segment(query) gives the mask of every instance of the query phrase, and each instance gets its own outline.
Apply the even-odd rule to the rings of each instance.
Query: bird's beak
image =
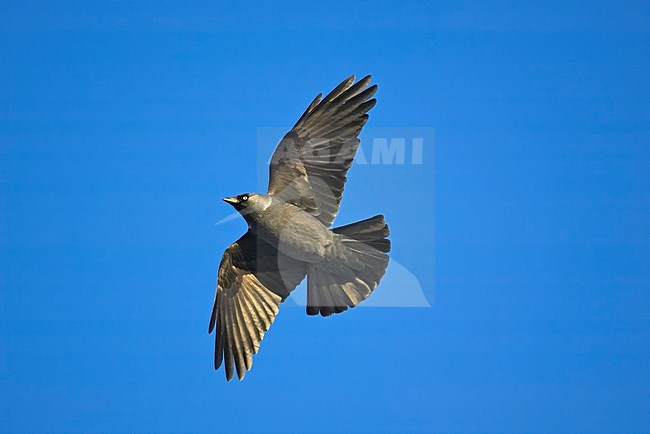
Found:
[[[231,204],[236,204],[238,203],[238,199],[235,197],[226,197],[222,199],[224,201]]]

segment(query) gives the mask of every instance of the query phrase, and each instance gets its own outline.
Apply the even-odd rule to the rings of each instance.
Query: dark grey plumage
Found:
[[[359,145],[358,135],[368,119],[368,112],[375,104],[376,85],[368,87],[371,77],[367,76],[355,83],[351,75],[324,98],[318,95],[288,134],[282,140],[271,158],[268,194],[246,194],[224,199],[238,210],[248,223],[249,230],[225,251],[219,267],[217,288],[209,328],[210,334],[216,327],[215,344],[215,370],[224,362],[227,380],[233,379],[235,369],[240,381],[252,365],[252,357],[277,314],[279,306],[307,275],[307,314],[326,316],[344,311],[357,305],[368,297],[382,278],[389,261],[389,230],[382,215],[334,229],[328,229],[338,212],[347,174]]]

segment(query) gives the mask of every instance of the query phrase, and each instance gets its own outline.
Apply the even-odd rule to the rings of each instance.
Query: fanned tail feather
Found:
[[[377,286],[384,274],[390,259],[387,254],[390,250],[389,231],[383,216],[379,215],[368,219],[348,225],[333,229],[334,233],[338,235],[337,242],[337,247],[341,253],[341,257],[333,262],[310,264],[308,269],[307,298],[307,314],[328,316],[334,313],[339,313],[356,306],[368,297]]]

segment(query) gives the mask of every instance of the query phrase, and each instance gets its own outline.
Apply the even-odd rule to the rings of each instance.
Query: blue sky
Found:
[[[650,431],[650,231],[648,225],[650,173],[650,8],[646,2],[365,2],[354,3],[262,2],[4,2],[0,2],[0,198],[0,429],[8,431],[263,431],[325,432],[432,431]],[[226,383],[222,372],[212,371],[212,339],[207,330],[218,262],[225,247],[246,229],[242,219],[214,225],[232,211],[219,198],[264,186],[264,162],[273,149],[257,142],[261,128],[290,128],[316,93],[329,90],[349,74],[372,74],[380,88],[363,146],[373,137],[370,128],[402,131],[432,127],[436,140],[426,140],[422,165],[359,165],[352,168],[337,225],[384,212],[392,230],[393,260],[414,274],[432,308],[359,308],[334,318],[311,318],[292,301],[283,307],[245,381]],[[393,274],[392,284],[378,287],[376,295],[408,293]]]

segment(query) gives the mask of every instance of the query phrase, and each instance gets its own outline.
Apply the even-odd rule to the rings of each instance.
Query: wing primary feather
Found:
[[[356,83],[351,86],[338,96],[336,100],[341,100],[346,103],[353,97],[358,94],[361,90],[366,88],[369,84],[371,80],[371,76],[369,75],[359,80],[357,83]]]
[[[238,377],[241,380],[245,374],[242,345],[240,342],[239,332],[236,317],[236,311],[235,313],[236,306],[233,305],[231,298],[228,301],[228,307],[227,311],[231,338],[230,340],[232,347],[232,351],[234,358],[234,362]]]
[[[217,329],[217,331],[215,334],[215,339],[214,362],[214,369],[217,370],[221,366],[223,358],[223,338],[221,330]]]
[[[301,126],[310,114],[314,108],[318,105],[322,98],[322,93],[319,93],[310,104],[308,107],[296,123],[292,129],[293,130],[294,130],[301,127]]]
[[[218,288],[215,292],[215,297],[213,303],[213,307],[211,315],[209,324],[208,333],[211,334],[216,324],[219,305],[219,292]]]
[[[351,75],[328,94],[324,97],[322,101],[318,104],[310,114],[308,118],[309,123],[313,123],[320,119],[328,110],[335,102],[335,99],[348,89],[353,82],[354,82],[355,76]]]
[[[350,75],[329,93],[327,95],[323,100],[323,102],[328,103],[332,101],[347,90],[355,80],[355,75]]]
[[[249,321],[247,319],[247,315],[243,308],[242,299],[245,298],[245,294],[241,294],[241,296],[236,298],[236,308],[235,310],[237,318],[237,326],[242,344],[242,353],[244,360],[245,371],[251,370],[252,365],[252,351],[253,345],[251,339],[251,335],[252,333]]]
[[[224,360],[226,377],[227,381],[231,381],[234,375],[233,345],[229,321],[227,317],[227,312],[226,306],[222,305],[221,312],[221,317],[222,325],[224,332]]]
[[[376,92],[378,88],[376,84],[356,94],[352,93],[347,90],[335,99],[330,101],[324,99],[322,103],[318,105],[308,119],[309,124],[311,124],[313,128],[322,127],[321,123],[329,126],[333,121],[333,117],[340,111],[347,107],[354,107],[354,105],[372,97]],[[360,89],[366,86],[361,86],[357,88]]]

